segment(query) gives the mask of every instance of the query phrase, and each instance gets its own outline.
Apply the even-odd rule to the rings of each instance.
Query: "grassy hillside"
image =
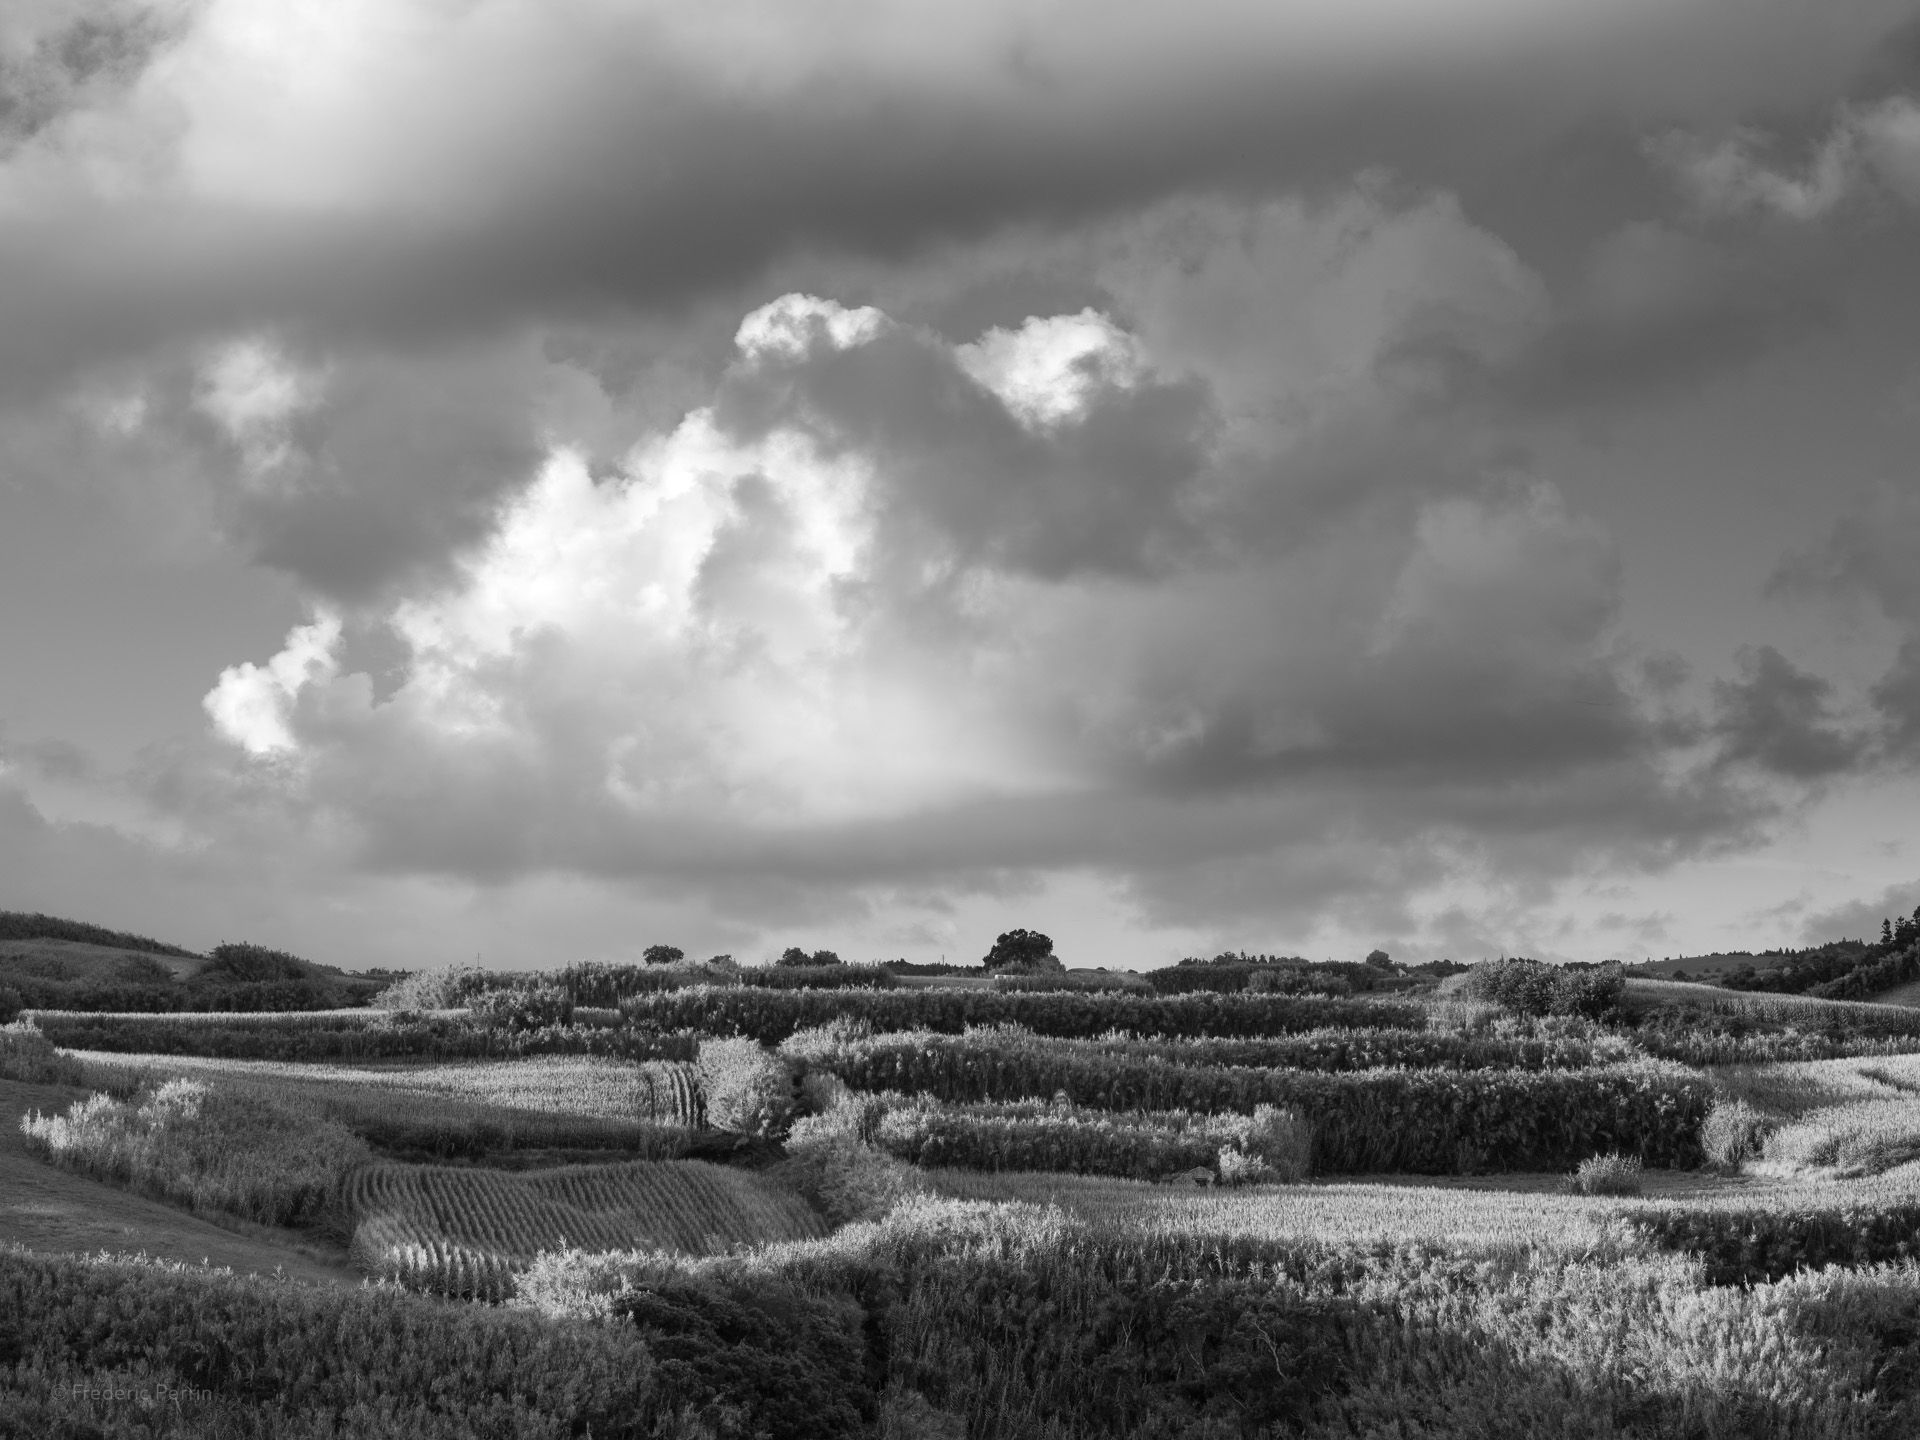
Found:
[[[85,923],[38,914],[0,911],[0,1012],[27,1009],[123,1010],[134,1011],[315,1009],[365,1005],[391,977],[356,974],[265,947],[244,943],[223,943],[204,956],[174,945]]]

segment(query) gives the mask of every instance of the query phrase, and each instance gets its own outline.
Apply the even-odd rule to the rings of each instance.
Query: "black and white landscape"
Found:
[[[1920,5],[1913,0],[1052,0],[10,0],[0,8],[0,1023],[0,1431],[41,1434],[868,1436],[1901,1435],[1920,1431],[1920,836]]]

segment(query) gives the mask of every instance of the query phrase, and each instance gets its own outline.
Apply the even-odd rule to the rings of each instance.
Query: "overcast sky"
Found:
[[[64,913],[196,946],[247,938],[346,966],[629,959],[654,941],[759,960],[792,943],[860,958],[979,959],[1000,929],[1044,929],[1070,964],[1141,966],[1231,947],[1325,956],[1636,958],[1864,935],[1920,892],[1920,0],[1210,0],[1118,6],[1086,0],[11,0],[0,9],[0,907]]]

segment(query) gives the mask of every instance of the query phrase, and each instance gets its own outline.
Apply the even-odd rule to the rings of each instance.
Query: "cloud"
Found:
[[[1899,764],[1920,764],[1920,574],[1912,558],[1920,552],[1920,498],[1904,487],[1883,485],[1864,503],[1841,517],[1821,544],[1786,556],[1770,579],[1769,588],[1773,593],[1825,596],[1875,608],[1893,623],[1903,638],[1893,662],[1868,693],[1881,725],[1880,744],[1886,756]]]
[[[206,703],[239,768],[171,773],[166,804],[218,813],[229,786],[323,829],[369,870],[494,882],[542,874],[683,887],[766,913],[798,913],[930,883],[981,894],[1072,870],[1116,877],[1158,924],[1192,924],[1206,910],[1306,916],[1377,910],[1463,874],[1522,889],[1610,857],[1653,866],[1749,835],[1775,803],[1684,764],[1613,633],[1621,578],[1611,539],[1540,480],[1430,467],[1330,488],[1315,453],[1367,417],[1386,427],[1420,413],[1433,388],[1398,369],[1410,332],[1456,353],[1502,355],[1531,321],[1526,277],[1442,206],[1393,216],[1371,201],[1309,219],[1282,207],[1216,230],[1161,284],[1134,248],[1108,311],[1081,308],[957,342],[870,308],[791,294],[747,314],[711,399],[600,475],[562,444],[442,576],[339,621],[323,610],[270,661],[227,669]],[[1367,318],[1291,334],[1340,366],[1308,364],[1236,323],[1251,305]],[[342,657],[371,628],[399,641],[400,675],[384,696]],[[1234,383],[1254,364],[1272,377],[1261,404]],[[1271,224],[1320,245],[1265,248]],[[1315,312],[1323,283],[1356,302]]]
[[[289,0],[264,17],[248,0],[32,7],[16,42],[63,76],[0,171],[0,385],[22,391],[170,339],[278,329],[415,344],[499,331],[530,318],[680,311],[701,296],[750,288],[767,267],[810,252],[889,259],[1020,223],[1073,224],[1184,191],[1332,187],[1361,167],[1380,164],[1440,185],[1593,120],[1712,124],[1841,89],[1908,16],[1901,0],[1871,0],[1837,14],[1808,0],[1696,0],[1595,7],[1570,0],[1481,0],[1440,13],[1405,1],[1272,7],[1231,0],[1119,19],[1090,7],[999,0],[936,19],[903,0],[869,0],[825,21],[756,0],[687,7],[517,0],[475,8],[409,0]],[[1823,44],[1805,45],[1809,17],[1817,17]]]
[[[1829,131],[1812,145],[1810,157],[1796,170],[1769,163],[1763,156],[1769,137],[1752,127],[1739,127],[1717,140],[1686,132],[1669,132],[1649,142],[1649,154],[1669,171],[1696,208],[1706,215],[1725,217],[1760,212],[1802,223],[1822,219],[1867,190],[1879,190],[1907,203],[1920,203],[1920,105],[1906,95],[1891,95],[1871,104],[1843,106]]]
[[[1842,726],[1831,704],[1833,685],[1817,675],[1798,669],[1774,647],[1744,647],[1738,658],[1742,674],[1738,680],[1714,682],[1714,732],[1720,744],[1719,761],[1728,765],[1747,765],[1786,779],[1809,782],[1840,775],[1859,767],[1870,750],[1869,734]]]
[[[1805,944],[1822,944],[1839,937],[1874,940],[1879,937],[1882,921],[1912,914],[1920,907],[1920,880],[1887,886],[1876,897],[1825,908],[1806,917],[1800,928],[1801,941]]]

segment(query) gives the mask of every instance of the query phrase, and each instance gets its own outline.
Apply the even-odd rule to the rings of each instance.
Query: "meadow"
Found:
[[[506,978],[472,1004],[277,1015],[46,1014],[0,1031],[0,1079],[73,1097],[22,1120],[35,1162],[333,1255],[375,1288],[296,1295],[256,1279],[94,1258],[0,1255],[23,1326],[0,1334],[13,1377],[0,1424],[56,1414],[60,1378],[144,1365],[206,1392],[161,1425],[111,1402],[88,1413],[101,1434],[580,1434],[683,1436],[1218,1437],[1276,1435],[1897,1435],[1920,1429],[1920,1011],[1639,980],[1439,992],[1404,985],[1366,996],[1101,984],[841,983],[833,976],[751,985],[706,967],[669,986],[583,968],[580,1004],[550,977]],[[359,1382],[302,1349],[349,1317],[446,1362],[438,1409],[418,1403],[418,1359],[358,1349]],[[484,1398],[536,1344],[608,1380],[529,1383],[511,1414]],[[103,1330],[76,1310],[88,1296],[121,1317]]]

